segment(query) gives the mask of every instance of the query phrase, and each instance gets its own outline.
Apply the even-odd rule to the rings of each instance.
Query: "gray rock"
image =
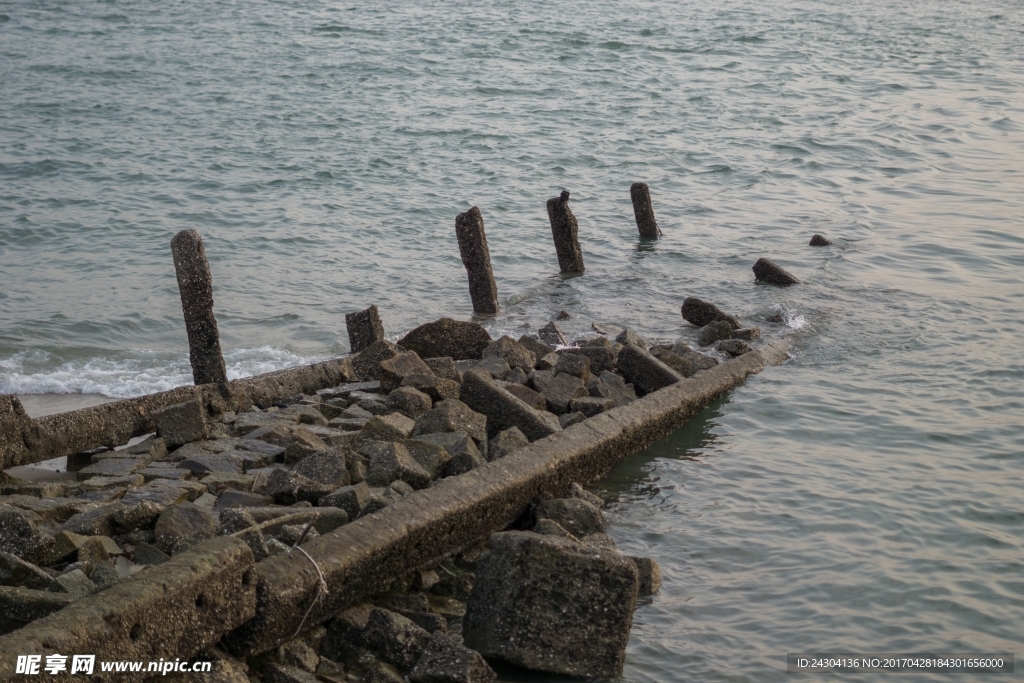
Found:
[[[573,318],[568,312],[563,309],[556,316],[555,320],[567,320]]]
[[[460,374],[452,357],[433,357],[423,359],[436,377],[459,382]]]
[[[538,410],[547,410],[548,406],[547,401],[544,396],[530,388],[522,384],[509,384],[504,387],[508,392],[521,400],[529,406]]]
[[[518,449],[529,445],[529,441],[519,428],[514,426],[501,432],[490,441],[488,453],[488,460],[492,461],[504,456]]]
[[[566,497],[569,498],[576,498],[581,499],[600,509],[604,507],[604,500],[595,494],[588,492],[578,483],[574,482],[570,487],[570,489]]]
[[[54,579],[64,593],[75,595],[86,595],[95,591],[96,586],[84,572],[80,569],[76,569],[72,571],[62,574]]]
[[[151,416],[159,434],[165,441],[168,447],[173,447],[206,438],[209,432],[209,428],[203,406],[198,399],[173,405],[154,411]]]
[[[553,381],[555,375],[553,369],[536,370],[530,374],[528,378],[530,387],[541,394],[547,386]]]
[[[321,683],[315,675],[298,667],[276,662],[268,662],[265,667],[262,679],[265,683]]]
[[[372,305],[363,311],[346,314],[345,319],[350,345],[351,353],[358,353],[377,341],[383,341],[385,337],[384,329],[376,305]]]
[[[480,361],[475,367],[475,369],[487,372],[493,378],[499,380],[505,380],[511,369],[508,363],[502,358],[498,356],[487,356]]]
[[[533,353],[537,362],[542,358],[547,355],[554,352],[554,348],[548,344],[542,341],[538,337],[531,335],[522,335],[518,340],[521,345],[532,353]],[[528,375],[531,370],[527,370]]]
[[[370,460],[369,472],[367,478],[367,483],[372,486],[386,486],[397,480],[403,481],[415,489],[422,489],[429,485],[432,478],[430,474],[422,468],[401,443],[392,442],[384,449]]]
[[[832,245],[832,242],[823,236],[819,234],[814,234],[810,240],[809,246],[827,246]]]
[[[531,441],[547,436],[560,430],[557,420],[554,416],[532,408],[505,389],[497,385],[491,377],[482,372],[475,370],[465,373],[462,389],[463,401],[472,409],[486,416],[488,433],[494,434],[514,426],[518,427]]]
[[[366,423],[361,431],[365,438],[381,441],[400,441],[411,437],[418,423],[410,418],[397,412],[382,416],[375,416]]]
[[[491,337],[482,326],[476,323],[456,321],[446,317],[434,322],[422,325],[414,329],[398,342],[401,347],[414,351],[422,358],[450,357],[455,360],[477,359],[481,357],[485,346],[491,341]]]
[[[734,357],[748,353],[753,350],[751,346],[744,341],[737,339],[726,339],[718,342],[715,347],[719,352]]]
[[[479,444],[486,443],[487,433],[487,417],[473,409],[461,400],[445,400],[435,404],[433,409],[418,418],[415,424],[415,436],[445,432],[464,431]]]
[[[695,297],[689,297],[684,300],[681,309],[682,317],[692,324],[698,327],[703,327],[713,322],[720,321],[728,322],[734,329],[739,329],[741,325],[736,317],[725,313],[715,305]]]
[[[328,421],[319,407],[322,404],[302,403],[294,404],[280,410],[279,415],[293,417],[296,422],[306,425],[310,425],[325,426]]]
[[[548,370],[553,371],[560,357],[558,353],[552,352],[538,359],[535,367],[539,370]]]
[[[287,436],[287,441],[282,443],[286,446],[282,457],[285,464],[292,465],[311,455],[327,450],[328,446],[325,442],[308,429],[300,427],[295,427],[290,430]]]
[[[472,439],[467,439],[462,442],[460,447],[456,449],[456,452],[451,454],[451,458],[444,466],[442,471],[445,477],[455,476],[459,475],[486,464],[486,460],[476,447]]]
[[[569,404],[569,412],[579,412],[588,418],[609,410],[615,407],[615,403],[613,399],[600,397],[584,396],[584,397],[571,400]]]
[[[662,347],[655,347],[651,349],[651,354],[684,377],[690,377],[703,370],[713,367],[718,364],[718,360],[688,348],[685,344],[678,343],[673,346],[671,351],[667,350]],[[678,348],[682,353],[676,353]]]
[[[581,498],[564,498],[543,501],[537,505],[535,515],[537,520],[548,519],[554,521],[577,537],[582,538],[590,534],[601,533],[605,532],[605,523],[600,509]]]
[[[618,349],[611,344],[606,338],[601,337],[595,339],[589,340],[584,344],[571,350],[571,353],[585,356],[591,360],[591,373],[598,374],[606,370],[611,371],[615,369],[618,355]]]
[[[757,327],[752,327],[748,328],[744,328],[732,331],[731,338],[736,339],[746,340],[748,341],[760,338],[760,329]]]
[[[448,626],[447,621],[442,615],[431,612],[410,610],[397,608],[390,608],[396,613],[409,619],[425,630],[429,633],[439,631],[446,634]]]
[[[129,476],[137,470],[143,468],[148,464],[145,459],[127,458],[110,458],[100,460],[78,471],[75,478],[79,481],[85,481],[95,477],[122,477]]]
[[[505,382],[525,385],[528,380],[528,374],[518,367],[510,371],[505,379]]]
[[[497,676],[480,654],[456,642],[440,631],[435,631],[416,664],[409,674],[409,680],[413,683],[495,683]]]
[[[291,505],[300,501],[315,503],[321,498],[331,493],[335,487],[318,482],[295,472],[282,469],[275,469],[269,476],[263,492],[271,496],[279,503],[286,505]]]
[[[217,529],[217,523],[208,511],[190,502],[184,502],[165,510],[157,520],[154,530],[156,547],[169,555],[173,555],[196,544],[201,541],[215,536]]]
[[[152,527],[163,510],[162,506],[150,500],[142,500],[129,504],[117,510],[113,516],[113,521],[118,529],[126,531],[132,531]]]
[[[444,467],[451,458],[446,448],[439,444],[419,438],[414,438],[402,442],[412,457],[428,474],[433,480],[442,472]]]
[[[198,232],[192,228],[177,233],[170,242],[189,345],[191,366],[195,385],[227,382],[226,368],[221,349],[217,324],[213,311],[212,277],[202,240]]]
[[[374,414],[356,405],[352,405],[342,411],[340,417],[343,419],[355,419],[368,420],[373,417]]]
[[[293,468],[293,472],[325,485],[333,487],[348,486],[351,482],[349,472],[347,468],[345,452],[339,449],[331,449],[310,456],[302,460]]]
[[[152,565],[161,564],[169,560],[170,556],[157,548],[147,543],[141,543],[135,546],[134,553],[134,560],[136,564],[145,565]]]
[[[701,328],[698,337],[698,343],[703,346],[708,346],[722,339],[727,339],[731,336],[733,327],[726,321],[715,321]]]
[[[392,392],[399,387],[406,376],[414,374],[421,375],[428,375],[432,374],[430,367],[423,362],[419,355],[412,351],[407,350],[379,363],[381,391],[386,394]]]
[[[124,501],[115,501],[72,516],[67,521],[60,525],[59,530],[66,531],[82,535],[105,535],[110,536],[116,533],[114,522],[114,518],[118,511],[135,500],[129,499]],[[173,498],[171,504],[184,499],[184,495],[180,495]],[[143,488],[151,487],[158,482],[152,482]]]
[[[11,586],[58,592],[64,592],[55,581],[54,577],[41,568],[10,553],[0,551],[0,576],[4,576],[4,583]]]
[[[682,380],[682,376],[674,370],[651,355],[648,351],[632,345],[628,345],[619,353],[618,366],[619,372],[631,383],[638,394],[643,395],[665,387]]]
[[[627,556],[637,569],[639,579],[638,590],[638,596],[643,597],[649,596],[657,593],[661,585],[661,575],[660,568],[656,561],[650,558],[630,556]]]
[[[367,399],[361,400],[357,405],[373,415],[378,416],[390,414],[393,411],[387,406],[386,398],[382,400],[374,399]]]
[[[408,386],[404,386],[396,389],[389,394],[387,401],[387,406],[390,411],[400,413],[414,420],[418,417],[432,408],[433,402],[430,396],[414,388]]]
[[[244,461],[240,458],[227,453],[207,453],[183,460],[177,466],[199,476],[212,473],[229,473],[242,474],[244,470]]]
[[[541,341],[549,346],[553,350],[558,347],[568,346],[568,342],[564,334],[556,322],[552,321],[538,330],[538,335]]]
[[[446,432],[420,435],[409,441],[420,441],[439,446],[445,450],[448,455],[444,462],[464,451],[479,454],[480,452],[476,445],[475,440],[470,437],[466,432],[460,430],[455,432]]]
[[[412,374],[403,378],[401,387],[411,387],[427,395],[434,401],[438,401],[459,398],[460,387],[457,381],[440,377],[434,375]]]
[[[574,399],[581,398],[588,395],[584,380],[568,373],[559,373],[541,393],[547,401],[550,411],[559,415],[569,412],[570,402]]]
[[[356,377],[363,382],[379,380],[380,374],[380,363],[396,356],[401,350],[394,344],[386,340],[379,340],[362,349],[352,360],[353,371]]]
[[[20,628],[29,623],[60,610],[74,602],[79,597],[69,594],[15,587],[0,586],[0,635],[4,635]]]
[[[570,413],[566,413],[558,416],[559,422],[562,429],[566,429],[569,427],[584,421],[587,417],[581,412],[574,412]]]
[[[643,348],[647,348],[647,344],[645,340],[636,333],[626,327],[615,339],[615,341],[624,345],[631,344]]]
[[[371,494],[369,487],[365,481],[342,487],[319,499],[318,506],[322,507],[331,507],[343,509],[347,514],[349,519],[355,519],[359,517],[369,502]]]
[[[574,541],[579,542],[579,539],[553,520],[547,519],[542,519],[537,521],[532,530],[535,533],[543,535],[560,537]]]
[[[54,538],[38,529],[27,512],[12,506],[0,504],[0,551],[11,553],[30,561],[38,561],[50,553],[55,544]]]
[[[431,638],[430,634],[407,618],[385,609],[374,607],[367,618],[366,626],[361,635],[362,642],[384,661],[392,665],[401,672],[407,674],[413,667],[422,655]]]
[[[508,336],[501,336],[485,353],[486,357],[495,356],[502,358],[510,368],[518,368],[528,373],[533,371],[536,358],[535,354],[523,345]]]
[[[760,258],[752,268],[756,279],[769,284],[784,285],[798,284],[801,282],[797,278],[767,258]]]
[[[512,531],[491,535],[491,549],[478,564],[476,580],[463,626],[466,645],[485,657],[499,659],[530,669],[580,677],[615,677],[621,674],[637,596],[638,578],[634,564],[616,551],[588,546],[566,539],[527,532]]]
[[[582,380],[585,385],[591,377],[591,362],[588,357],[567,351],[559,354],[559,359],[553,369],[556,375],[564,373],[574,376]]]

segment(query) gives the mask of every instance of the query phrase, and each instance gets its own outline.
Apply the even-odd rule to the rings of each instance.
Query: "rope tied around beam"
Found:
[[[297,637],[302,631],[308,617],[312,610],[329,592],[329,588],[327,584],[322,571],[317,562],[299,545],[304,539],[316,520],[315,516],[307,525],[298,539],[288,552],[295,550],[300,552],[312,563],[318,574],[319,578],[315,595],[292,637],[293,638]]]

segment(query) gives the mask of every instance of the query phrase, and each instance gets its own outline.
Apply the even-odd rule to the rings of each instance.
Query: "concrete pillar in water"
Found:
[[[462,260],[467,271],[469,286],[474,312],[478,314],[495,314],[499,311],[496,285],[491,264],[488,245],[485,234],[482,215],[478,207],[474,206],[468,211],[457,215],[455,226]]]
[[[578,224],[568,205],[570,192],[563,190],[559,197],[549,199],[546,204],[561,272],[566,273],[577,272],[584,273],[584,264],[578,238]]]
[[[171,246],[188,337],[191,363],[195,385],[227,382],[226,368],[221,349],[217,324],[213,312],[212,277],[201,237],[195,229],[180,231],[171,241]]]
[[[346,325],[352,354],[361,351],[372,344],[385,338],[384,329],[376,305],[371,305],[368,309],[358,312],[346,314]]]
[[[646,183],[636,182],[631,185],[630,191],[636,223],[641,237],[648,238],[658,238],[661,234],[654,215],[650,194],[649,187]]]

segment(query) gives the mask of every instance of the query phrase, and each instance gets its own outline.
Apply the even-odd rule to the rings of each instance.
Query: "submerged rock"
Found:
[[[713,322],[720,321],[728,322],[733,329],[739,329],[741,326],[737,318],[724,312],[715,305],[695,297],[687,297],[684,301],[681,308],[682,317],[692,324],[698,327],[703,327]]]
[[[814,234],[810,240],[809,246],[828,246],[833,244],[830,240],[819,234]]]
[[[729,323],[724,321],[715,321],[701,328],[698,337],[698,343],[702,346],[709,346],[722,339],[727,339],[731,336],[733,329]]]
[[[783,285],[799,284],[801,282],[797,278],[767,258],[760,258],[752,268],[757,280],[770,284]]]

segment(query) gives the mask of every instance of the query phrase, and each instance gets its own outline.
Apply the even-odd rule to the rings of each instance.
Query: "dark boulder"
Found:
[[[505,360],[510,368],[520,368],[526,373],[532,372],[536,361],[536,355],[522,344],[507,336],[502,336],[485,352],[485,356],[497,356]]]
[[[387,394],[398,388],[406,376],[414,374],[423,375],[433,374],[430,368],[414,351],[401,352],[379,363],[380,372],[379,377],[381,392]]]
[[[720,321],[728,322],[733,329],[739,329],[741,326],[737,318],[724,312],[715,305],[695,297],[689,297],[684,300],[681,309],[682,317],[692,324],[698,327],[703,327],[713,322]]]
[[[752,268],[757,280],[770,284],[783,285],[799,284],[801,282],[797,278],[767,258],[760,258]]]
[[[566,346],[568,342],[564,334],[556,322],[552,321],[538,330],[539,339],[553,349],[562,346]]]
[[[604,519],[601,510],[596,506],[581,498],[563,498],[543,501],[536,506],[535,515],[537,520],[548,519],[555,522],[578,538],[597,533],[603,533],[605,529]]]
[[[497,676],[480,654],[456,642],[439,630],[434,632],[431,639],[424,649],[423,654],[409,674],[409,680],[413,683],[492,683],[497,681]]]
[[[380,363],[397,355],[402,351],[396,345],[386,340],[382,340],[373,343],[368,346],[352,359],[353,372],[360,382],[366,382],[380,379]]]
[[[456,360],[476,359],[480,358],[487,344],[491,341],[491,337],[483,327],[476,323],[452,320],[448,317],[417,327],[399,341],[401,347],[415,352],[422,358],[450,357]]]
[[[626,345],[619,355],[618,368],[620,373],[631,383],[638,394],[644,395],[665,387],[682,380],[682,376],[674,370],[651,355],[648,351],[632,345]]]
[[[701,329],[698,336],[698,343],[702,346],[708,346],[722,339],[727,339],[731,336],[733,329],[729,323],[724,321],[717,321],[708,324]]]
[[[345,318],[348,335],[350,342],[350,349],[352,353],[357,353],[376,342],[384,340],[385,332],[376,305],[372,305],[363,311],[346,314]]]
[[[823,246],[828,246],[833,244],[830,240],[819,234],[814,234],[809,242],[809,246],[814,246],[818,247]]]

